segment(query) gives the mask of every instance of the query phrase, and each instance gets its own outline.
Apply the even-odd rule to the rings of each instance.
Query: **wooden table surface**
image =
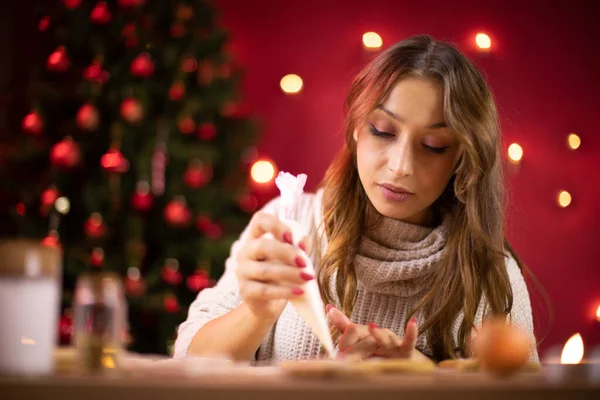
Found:
[[[600,399],[600,382],[579,381],[575,379],[559,382],[553,381],[541,373],[524,373],[508,378],[500,378],[477,372],[438,371],[424,375],[391,375],[360,378],[303,378],[288,376],[273,367],[256,367],[227,372],[191,374],[151,372],[122,374],[111,377],[89,376],[68,374],[40,377],[20,377],[0,376],[0,400],[20,399],[76,400],[192,400],[206,399],[233,400],[329,400],[333,399],[352,400],[392,400],[430,399],[459,400],[482,399],[488,400],[503,399],[517,400],[552,399]]]

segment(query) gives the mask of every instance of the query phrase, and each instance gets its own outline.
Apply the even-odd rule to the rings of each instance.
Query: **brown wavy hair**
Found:
[[[407,75],[437,80],[443,88],[443,106],[446,124],[457,137],[462,148],[462,155],[444,193],[433,205],[434,211],[449,218],[449,234],[440,265],[425,277],[429,289],[407,316],[406,322],[418,311],[423,311],[425,318],[418,334],[425,334],[433,352],[433,358],[439,360],[466,356],[468,336],[474,326],[475,317],[480,302],[485,297],[488,313],[508,315],[512,308],[513,296],[505,264],[506,253],[512,251],[504,239],[504,191],[500,152],[500,133],[497,113],[492,94],[481,74],[466,57],[449,44],[423,35],[411,37],[394,45],[373,59],[354,79],[345,103],[345,145],[328,170],[323,181],[323,227],[328,243],[318,274],[322,297],[326,303],[337,301],[345,315],[351,315],[357,299],[357,280],[354,268],[354,261],[365,224],[365,212],[368,200],[359,178],[356,162],[356,145],[352,133],[365,122],[366,118],[388,95],[395,83]],[[462,311],[464,316],[458,334],[458,344],[453,337],[453,323]]]

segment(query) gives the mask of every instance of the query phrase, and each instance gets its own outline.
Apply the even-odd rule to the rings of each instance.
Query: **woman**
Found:
[[[292,246],[290,230],[276,218],[279,205],[278,198],[259,211],[233,247],[223,276],[214,288],[204,290],[190,307],[188,318],[180,327],[174,356],[222,353],[239,360],[275,361],[306,358],[319,354],[320,343],[287,301],[303,292],[299,287],[305,281],[317,278],[340,352],[367,356],[428,358],[439,360],[468,356],[468,338],[487,316],[501,314],[528,333],[531,343],[535,344],[528,291],[519,266],[503,237],[503,183],[500,160],[500,137],[496,109],[489,88],[476,68],[452,46],[425,36],[415,36],[398,43],[374,59],[355,78],[346,102],[345,146],[334,161],[316,195],[304,194],[299,205],[299,221],[311,234],[297,247]],[[317,269],[317,277],[304,273],[299,251],[308,251]],[[537,351],[532,344],[530,359],[537,361]]]

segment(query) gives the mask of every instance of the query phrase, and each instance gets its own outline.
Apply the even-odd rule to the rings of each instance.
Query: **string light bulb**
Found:
[[[559,192],[557,199],[557,201],[560,207],[565,208],[571,204],[572,198],[571,194],[567,191],[563,190]]]
[[[255,182],[263,184],[272,181],[275,175],[275,169],[274,165],[270,161],[264,160],[259,160],[254,163],[251,169],[251,177]]]
[[[298,94],[301,90],[303,86],[303,81],[301,77],[295,74],[288,74],[282,78],[280,82],[280,86],[283,92],[287,94]]]
[[[508,155],[511,162],[515,163],[519,163],[521,160],[523,156],[523,151],[522,147],[518,144],[517,143],[513,143],[509,146],[508,151]]]
[[[573,133],[572,133],[568,135],[567,139],[568,145],[571,149],[575,150],[579,148],[581,144],[581,140],[579,136],[577,134]]]
[[[483,33],[478,33],[475,38],[476,45],[482,50],[489,50],[491,47],[491,39],[487,34]]]
[[[68,214],[68,213],[70,209],[70,203],[68,199],[68,198],[64,197],[60,197],[55,201],[54,205],[57,211],[62,214],[64,215]]]
[[[364,47],[369,50],[375,50],[381,48],[383,43],[382,40],[381,36],[375,32],[367,32],[363,34],[362,39]]]

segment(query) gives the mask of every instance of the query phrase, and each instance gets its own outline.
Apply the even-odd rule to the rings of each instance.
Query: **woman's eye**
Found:
[[[369,129],[370,131],[374,136],[387,138],[395,136],[393,134],[386,132],[381,131],[376,128],[375,127],[373,124],[369,124]]]
[[[430,145],[423,144],[423,147],[428,151],[435,154],[442,154],[445,152],[448,147],[449,146],[440,147],[428,146]]]

